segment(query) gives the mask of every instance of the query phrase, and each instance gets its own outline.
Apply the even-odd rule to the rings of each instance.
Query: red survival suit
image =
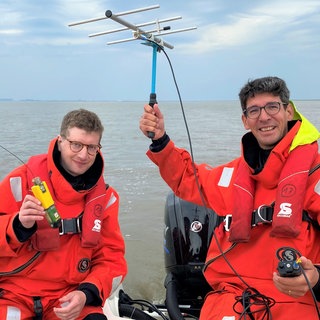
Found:
[[[95,162],[89,170],[95,181],[92,187],[87,190],[76,191],[57,169],[53,155],[58,152],[56,146],[57,139],[53,139],[49,145],[48,155],[40,155],[31,158],[28,164],[18,167],[5,178],[0,185],[0,291],[0,314],[5,315],[7,305],[11,306],[10,312],[14,313],[18,307],[21,311],[22,319],[34,317],[34,297],[40,297],[43,308],[43,319],[57,319],[53,312],[53,307],[60,307],[58,299],[70,291],[85,289],[94,290],[98,297],[98,301],[84,307],[79,319],[83,319],[88,314],[93,312],[102,313],[102,306],[104,302],[123,280],[127,272],[127,265],[124,257],[125,247],[118,221],[119,198],[117,192],[111,187],[106,188],[103,178],[103,159],[101,153],[97,154]],[[53,186],[51,193],[58,211],[62,219],[68,219],[77,218],[82,212],[82,232],[61,235],[62,230],[51,228],[45,219],[38,224],[37,230],[30,239],[20,242],[15,233],[13,225],[25,196],[31,193],[31,176],[38,176],[49,185],[49,189]],[[93,204],[92,210],[85,210]]]
[[[251,227],[250,222],[245,226],[243,220],[238,226],[241,230],[236,229],[231,240],[232,224],[236,225],[236,220],[233,216],[230,230],[225,230],[223,223],[215,231],[218,241],[229,262],[250,287],[257,289],[261,294],[274,299],[276,303],[271,310],[273,319],[299,319],[318,320],[314,302],[310,292],[303,297],[295,299],[278,291],[273,282],[272,277],[277,267],[279,261],[276,256],[276,252],[279,247],[287,246],[294,248],[317,264],[320,263],[319,231],[302,219],[302,212],[298,212],[300,221],[295,220],[295,235],[279,236],[271,224],[263,224]],[[253,211],[260,206],[273,204],[277,197],[277,187],[280,182],[281,173],[291,153],[291,163],[304,164],[303,152],[293,152],[303,147],[300,143],[292,152],[292,143],[294,139],[305,132],[305,125],[302,131],[301,121],[295,121],[288,133],[270,153],[261,172],[255,174],[250,164],[251,155],[258,154],[251,149],[259,147],[251,131],[242,138],[243,155],[227,164],[213,168],[205,164],[195,166],[201,189],[207,206],[212,209],[219,215],[224,216],[231,215],[246,207],[240,218],[249,221]],[[236,296],[241,296],[246,287],[231,269],[222,256],[214,237],[209,247],[204,275],[214,291],[208,295],[202,309],[200,319],[205,320],[230,319],[238,319],[239,315],[233,311]],[[191,157],[187,151],[177,148],[171,140],[163,149],[157,152],[152,152],[152,145],[147,154],[152,161],[158,166],[162,177],[178,197],[203,206],[195,180]],[[308,176],[309,168],[304,171],[303,197],[301,207],[306,210],[311,218],[320,222],[320,169]],[[320,157],[317,150],[318,131],[312,125],[308,127],[305,148],[311,149],[312,158],[309,164],[311,169],[320,163]],[[263,313],[254,314],[255,319],[262,319]],[[244,191],[241,196],[237,196],[237,189]],[[298,184],[300,174],[294,174]],[[276,208],[273,216],[275,219]],[[244,193],[248,194],[246,199]],[[237,244],[232,248],[233,243]]]

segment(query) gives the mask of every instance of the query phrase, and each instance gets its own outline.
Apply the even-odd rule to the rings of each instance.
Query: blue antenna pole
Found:
[[[157,102],[156,97],[156,75],[157,59],[157,55],[158,47],[156,44],[152,44],[153,49],[152,64],[152,71],[151,90],[149,102],[149,104],[152,108]],[[152,139],[154,136],[154,132],[148,132],[148,137]]]

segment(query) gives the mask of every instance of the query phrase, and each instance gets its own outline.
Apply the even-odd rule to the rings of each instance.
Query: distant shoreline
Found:
[[[79,99],[69,100],[71,99],[65,100],[54,100],[48,99],[50,100],[40,99],[16,99],[18,100],[11,98],[0,98],[0,102],[130,102],[141,102],[145,104],[146,100],[87,100]],[[215,102],[224,101],[239,101],[236,99],[217,99],[209,100],[205,99],[203,100],[183,100],[183,102],[198,102],[211,101]],[[293,101],[319,101],[320,99],[320,98],[314,98],[310,99],[306,98],[302,98],[296,99],[297,98],[292,98]],[[166,102],[177,102],[180,100],[166,100],[164,99],[160,101],[163,103]]]

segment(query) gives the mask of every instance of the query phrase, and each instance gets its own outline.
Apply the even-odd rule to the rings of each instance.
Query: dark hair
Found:
[[[68,129],[70,129],[74,127],[85,130],[85,131],[90,133],[95,132],[99,134],[101,139],[104,128],[98,116],[93,112],[83,109],[77,109],[79,110],[74,110],[67,113],[64,117],[61,124],[60,133],[61,137],[67,137],[67,133]]]
[[[290,97],[290,93],[286,85],[285,81],[277,77],[264,77],[253,80],[249,80],[247,84],[240,90],[239,96],[242,109],[245,110],[247,106],[246,105],[248,99],[255,96],[256,94],[265,93],[270,93],[275,96],[279,96],[281,100],[284,104],[288,104]]]

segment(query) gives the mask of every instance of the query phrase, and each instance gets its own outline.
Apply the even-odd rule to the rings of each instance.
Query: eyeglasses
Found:
[[[67,139],[65,139],[69,142],[70,146],[70,150],[75,153],[76,153],[80,152],[85,146],[87,149],[87,151],[89,155],[96,155],[102,147],[100,144],[96,145],[92,144],[88,145],[77,141],[71,141]]]
[[[280,111],[281,105],[287,106],[285,105],[288,105],[283,103],[277,102],[270,102],[265,105],[266,106],[261,107],[257,106],[253,106],[245,109],[243,112],[245,115],[247,117],[251,119],[257,119],[260,115],[261,114],[261,110],[264,109],[267,114],[270,115],[275,115]]]

